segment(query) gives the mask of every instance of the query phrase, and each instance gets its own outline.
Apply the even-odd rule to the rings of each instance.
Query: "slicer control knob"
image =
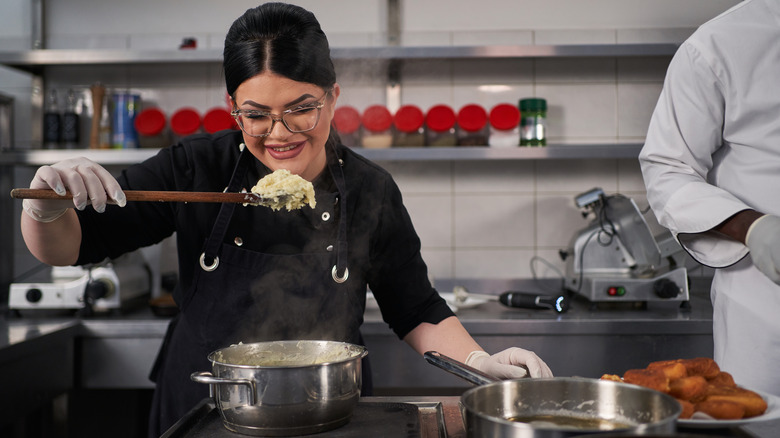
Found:
[[[677,297],[680,291],[680,287],[673,281],[667,278],[662,278],[655,281],[653,285],[653,291],[658,297],[667,299]]]
[[[31,288],[26,292],[25,297],[27,301],[31,303],[35,303],[39,302],[42,298],[43,294],[41,290],[37,288]]]

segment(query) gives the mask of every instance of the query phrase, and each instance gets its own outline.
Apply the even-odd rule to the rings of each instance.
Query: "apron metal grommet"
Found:
[[[329,245],[326,247],[326,251],[331,252],[332,252],[334,247],[332,246],[334,245]]]
[[[218,266],[219,264],[219,257],[214,257],[213,263],[210,265],[206,265],[205,262],[205,253],[206,252],[202,253],[199,260],[201,268],[205,271],[208,272],[214,271]],[[335,265],[334,268],[335,270]]]
[[[244,245],[243,244],[243,241],[241,237],[236,237],[234,240],[235,245],[240,246]]]
[[[328,221],[330,218],[330,213],[328,212],[323,212],[321,217],[323,221]]]
[[[337,283],[343,283],[347,280],[349,276],[349,272],[348,268],[345,267],[344,271],[344,275],[341,277],[338,276],[337,270],[337,266],[335,265],[334,265],[331,272],[333,280]]]

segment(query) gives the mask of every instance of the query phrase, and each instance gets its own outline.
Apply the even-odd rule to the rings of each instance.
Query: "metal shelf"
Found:
[[[354,151],[371,160],[378,161],[454,161],[567,159],[605,159],[636,158],[642,145],[634,143],[551,145],[544,147],[523,147],[503,148],[481,147],[397,147],[385,149],[375,149],[353,148]],[[160,149],[132,149],[110,150],[71,149],[67,150],[29,150],[5,151],[0,154],[0,164],[23,165],[46,165],[77,156],[83,156],[104,165],[127,165],[140,162],[156,154]]]
[[[409,47],[396,46],[341,48],[331,48],[332,59],[385,59],[389,60],[412,59],[502,58],[577,57],[673,56],[679,45],[670,43],[650,44],[517,45],[511,46],[431,46]],[[38,50],[0,52],[0,64],[28,71],[36,71],[46,66],[65,65],[98,65],[196,63],[214,63],[222,61],[222,49],[148,50],[98,49],[40,49]]]

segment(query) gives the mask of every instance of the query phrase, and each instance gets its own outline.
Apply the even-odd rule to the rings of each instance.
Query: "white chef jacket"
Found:
[[[748,208],[780,216],[780,0],[748,0],[737,5],[701,26],[680,48],[671,61],[660,97],[650,123],[646,141],[639,158],[647,189],[648,200],[661,225],[667,227],[694,258],[702,264],[717,268],[711,292],[714,309],[714,358],[724,370],[732,373],[738,384],[780,395],[780,288],[754,267],[745,245],[708,230],[740,211]]]

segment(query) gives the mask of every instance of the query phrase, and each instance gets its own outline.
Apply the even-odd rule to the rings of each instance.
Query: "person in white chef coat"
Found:
[[[739,385],[780,396],[780,194],[780,0],[747,0],[705,23],[683,43],[671,61],[660,97],[650,122],[646,142],[639,157],[649,202],[660,223],[671,231],[692,257],[704,265],[716,268],[711,290],[713,306],[714,358],[722,369],[732,374]]]

